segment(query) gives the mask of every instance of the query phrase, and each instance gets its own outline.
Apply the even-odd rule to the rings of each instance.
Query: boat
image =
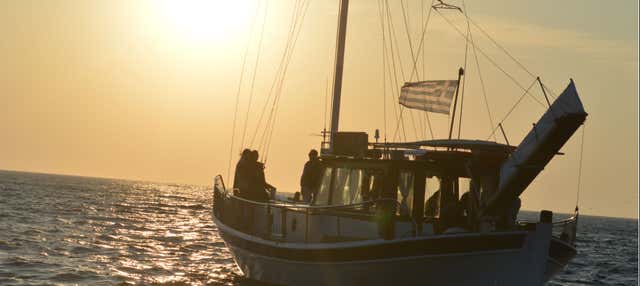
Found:
[[[453,116],[449,138],[407,142],[377,142],[370,142],[366,132],[345,132],[338,129],[346,28],[349,0],[340,0],[332,108],[331,129],[321,144],[320,161],[322,167],[315,197],[311,202],[286,199],[272,194],[269,200],[257,201],[243,196],[243,189],[226,185],[221,174],[214,178],[212,215],[221,237],[231,252],[240,271],[249,279],[281,285],[542,285],[564,269],[577,252],[575,244],[578,218],[578,207],[572,217],[554,223],[552,211],[541,210],[538,222],[516,221],[520,205],[519,197],[585,121],[587,116],[573,81],[551,102],[545,93],[548,109],[517,146],[485,140],[453,139],[451,135],[463,69],[459,70],[457,81],[427,81],[404,84],[399,102],[407,107],[436,93],[449,99],[442,102],[420,103],[425,111],[443,109],[448,113],[453,102]],[[440,1],[433,8],[450,9],[455,7]],[[435,85],[438,91],[428,90]]]

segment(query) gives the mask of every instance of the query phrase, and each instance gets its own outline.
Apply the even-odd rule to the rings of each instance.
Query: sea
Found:
[[[17,172],[0,171],[0,285],[264,285],[243,277],[236,267],[229,251],[220,237],[211,217],[212,196],[211,187]],[[588,216],[582,215],[579,221],[577,246],[579,253],[563,273],[555,277],[548,285],[638,285],[638,220],[631,219]],[[536,213],[521,212],[524,217],[536,217]]]

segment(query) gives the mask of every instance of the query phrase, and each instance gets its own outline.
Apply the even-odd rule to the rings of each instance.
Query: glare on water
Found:
[[[209,191],[204,187],[140,183],[71,177],[9,173],[0,173],[0,262],[0,284],[42,282],[92,284],[142,283],[159,284],[185,283],[190,285],[219,284],[235,284],[242,283],[232,258],[219,237],[210,216],[211,201]]]
[[[124,285],[131,284],[162,285],[256,285],[261,284],[241,277],[230,253],[219,236],[211,218],[211,192],[207,187],[150,183],[9,172],[0,171],[0,284]],[[578,255],[569,265],[566,271],[555,278],[549,285],[637,285],[637,220],[581,216],[578,231]],[[535,219],[539,213],[521,212],[522,219]],[[416,285],[425,282],[418,276]],[[286,272],[296,269],[282,269]]]

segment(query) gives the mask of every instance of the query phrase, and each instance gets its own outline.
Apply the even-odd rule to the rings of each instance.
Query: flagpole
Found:
[[[453,111],[451,121],[450,129],[449,134],[449,138],[447,139],[451,140],[452,136],[452,133],[455,120],[456,109],[460,84],[461,78],[463,74],[464,76],[464,70],[461,66],[461,68],[459,68],[458,79],[458,86],[457,86],[455,95]]]

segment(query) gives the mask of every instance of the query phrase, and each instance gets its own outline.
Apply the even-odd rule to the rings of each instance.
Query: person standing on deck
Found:
[[[252,151],[248,149],[244,149],[241,155],[241,157],[236,166],[234,178],[233,183],[233,188],[238,189],[240,193],[248,191],[248,187],[249,173],[248,158],[251,152]]]
[[[319,184],[322,170],[320,161],[318,157],[318,153],[314,148],[308,153],[309,159],[305,164],[300,183],[301,187],[301,193],[305,202],[310,203],[314,200],[317,193],[317,188]]]
[[[261,202],[268,202],[270,197],[266,190],[271,189],[275,189],[274,187],[266,182],[264,171],[264,164],[258,161],[259,155],[258,151],[254,150],[249,153],[248,158],[248,171],[250,178],[248,185],[248,195],[250,200]]]

